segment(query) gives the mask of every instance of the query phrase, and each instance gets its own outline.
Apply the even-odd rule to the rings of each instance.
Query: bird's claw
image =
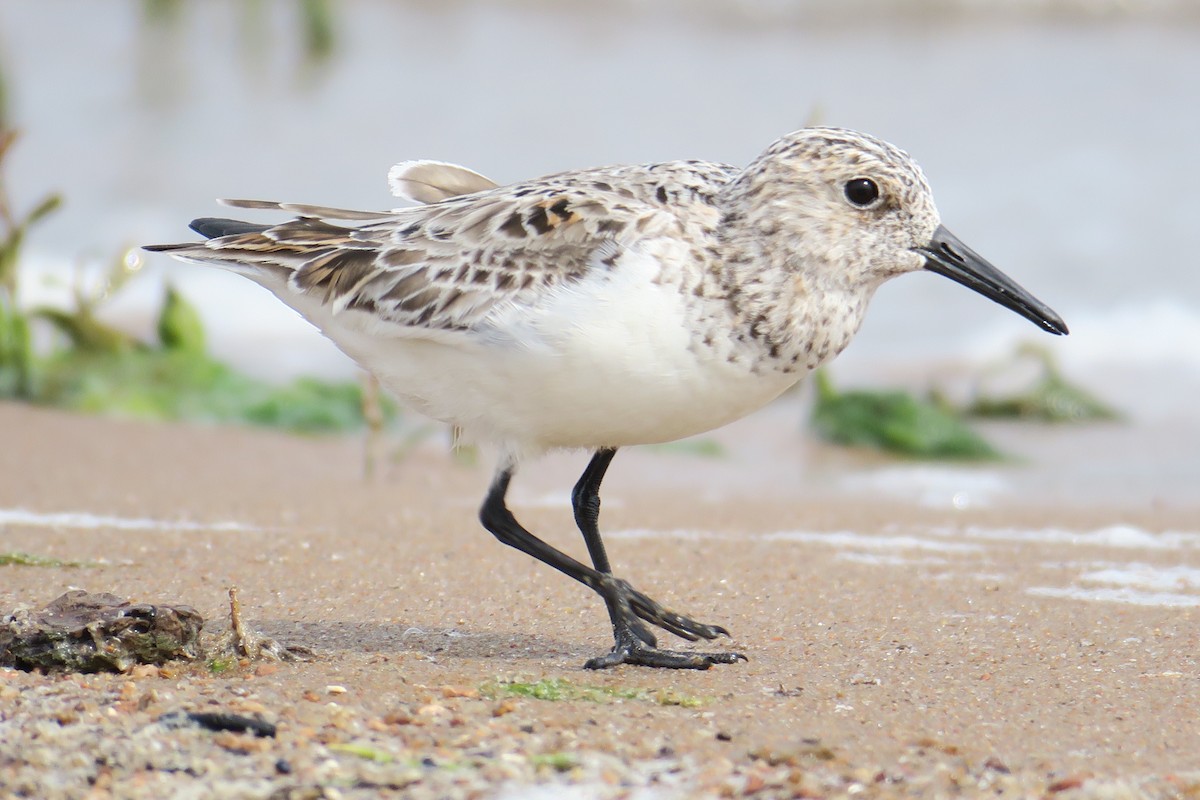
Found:
[[[706,670],[715,664],[729,664],[748,660],[743,654],[734,652],[688,652],[665,650],[647,644],[629,628],[614,626],[616,641],[613,649],[604,655],[590,659],[584,665],[585,669],[598,670],[622,664],[671,669],[687,669]]]
[[[691,653],[657,649],[657,639],[645,621],[690,641],[728,636],[728,631],[720,626],[703,624],[671,611],[631,586],[627,581],[605,574],[598,588],[608,603],[613,616],[615,643],[613,650],[602,656],[589,660],[584,667],[590,669],[600,669],[622,663],[661,668],[707,669],[714,664],[734,663],[747,658],[739,653]]]
[[[650,623],[689,641],[704,639],[710,640],[722,636],[730,636],[724,627],[696,622],[688,617],[675,613],[631,586],[627,581],[610,575],[604,575],[597,589],[615,611],[618,617],[627,619],[629,625],[641,640],[652,647],[656,644],[655,636],[635,617]]]

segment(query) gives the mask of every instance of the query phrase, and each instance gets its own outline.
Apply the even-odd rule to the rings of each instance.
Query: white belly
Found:
[[[308,318],[403,401],[427,415],[461,427],[468,436],[497,442],[519,452],[556,448],[619,446],[670,441],[714,429],[760,408],[795,383],[798,377],[764,369],[755,373],[702,346],[694,346],[704,334],[690,329],[683,296],[673,287],[654,282],[657,264],[631,265],[626,261],[617,275],[600,273],[573,286],[552,291],[535,306],[513,306],[491,316],[489,326],[478,331],[446,333],[426,338],[395,334],[395,328],[354,310],[331,316],[326,309],[279,287],[269,287]]]

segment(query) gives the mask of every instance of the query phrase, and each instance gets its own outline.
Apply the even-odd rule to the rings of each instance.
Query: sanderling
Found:
[[[433,161],[404,162],[389,173],[394,193],[425,205],[384,212],[364,212],[286,203],[224,200],[231,207],[288,212],[295,217],[276,225],[206,218],[190,224],[206,241],[148,247],[182,259],[221,266],[252,279],[298,311],[409,406],[500,446],[501,457],[479,516],[485,528],[502,541],[596,590],[607,606],[616,641],[612,650],[585,663],[590,669],[625,663],[668,668],[704,668],[745,658],[739,653],[662,650],[646,622],[691,641],[727,635],[727,630],[674,613],[613,574],[598,527],[600,483],[618,447],[679,439],[724,425],[768,403],[849,344],[878,285],[895,275],[927,269],[957,281],[1059,335],[1068,331],[1057,315],[942,227],[926,179],[907,153],[872,137],[839,128],[806,128],[781,138],[744,169],[700,160],[576,170],[502,187],[464,167]],[[520,459],[551,448],[587,448],[594,454],[571,494],[575,517],[592,560],[590,567],[552,547],[521,526],[506,505],[506,492]]]

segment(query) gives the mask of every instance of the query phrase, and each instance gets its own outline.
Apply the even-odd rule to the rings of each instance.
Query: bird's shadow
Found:
[[[442,629],[395,623],[337,621],[303,622],[279,619],[252,620],[251,626],[258,632],[275,640],[286,647],[302,646],[318,655],[341,652],[374,653],[417,653],[432,657],[514,660],[565,657],[586,658],[585,645],[536,634],[480,632],[456,629]]]

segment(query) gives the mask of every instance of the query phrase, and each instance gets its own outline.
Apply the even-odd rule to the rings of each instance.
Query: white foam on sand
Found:
[[[844,530],[834,531],[787,530],[756,534],[721,533],[699,529],[656,530],[643,528],[616,530],[604,534],[611,538],[788,542],[816,544],[846,549],[871,550],[916,550],[952,553],[983,552],[990,543],[1039,543],[1161,551],[1200,548],[1200,531],[1174,531],[1152,532],[1136,526],[1119,524],[1091,530],[1073,530],[1061,528],[988,528],[976,526],[936,526],[915,531],[892,527],[886,533],[873,535]],[[956,539],[973,541],[947,541]]]
[[[947,564],[947,560],[936,556],[908,557],[891,553],[847,551],[837,554],[837,560],[876,566],[897,566],[901,567],[924,566],[939,566]]]
[[[1093,565],[1094,569],[1081,575],[1079,580],[1086,583],[1101,583],[1153,591],[1200,591],[1200,568],[1181,565],[1162,567],[1141,563],[1128,564],[1101,564]]]
[[[664,530],[656,530],[641,528],[625,529],[604,532],[603,537],[613,539],[675,539],[685,541],[716,540],[731,540],[738,538],[709,531],[681,529]]]
[[[701,530],[678,529],[663,531],[647,529],[625,529],[606,533],[605,537],[621,539],[673,539],[694,541],[703,540],[789,542],[822,545],[850,550],[914,550],[944,552],[977,552],[984,549],[980,544],[948,542],[940,539],[930,539],[909,535],[869,535],[846,531],[806,531],[800,530],[782,531],[753,535],[733,535]]]
[[[1055,543],[1084,546],[1170,550],[1200,547],[1200,531],[1166,531],[1154,533],[1135,526],[1118,524],[1087,531],[1080,531],[1057,528],[985,528],[973,526],[962,528],[936,528],[929,531],[937,536],[961,537],[993,541]]]
[[[952,542],[909,535],[867,535],[846,531],[824,532],[800,531],[782,531],[755,537],[765,541],[779,541],[821,544],[835,547],[874,550],[921,550],[941,552],[973,552],[982,551],[982,547],[976,544]]]
[[[1068,587],[1034,587],[1027,590],[1030,594],[1071,599],[1153,606],[1182,607],[1200,607],[1200,568],[1182,565],[1160,566],[1137,562],[1124,564],[1103,562],[1064,565],[1085,570],[1076,578],[1080,585]],[[1051,563],[1052,568],[1061,569],[1063,565]]]
[[[873,494],[913,502],[924,507],[965,509],[991,506],[996,495],[1003,495],[1009,491],[1009,483],[998,472],[922,465],[903,465],[872,470],[847,476],[840,483],[842,489],[854,492],[866,491]]]
[[[1147,606],[1182,607],[1200,607],[1200,595],[1188,595],[1160,592],[1148,592],[1127,588],[1048,587],[1032,587],[1026,590],[1030,595],[1089,601],[1111,602]]]
[[[234,522],[201,523],[183,520],[158,520],[150,518],[129,518],[95,514],[88,512],[39,512],[22,509],[0,509],[0,525],[16,525],[38,527],[86,529],[151,530],[242,532],[260,530],[256,527]]]

